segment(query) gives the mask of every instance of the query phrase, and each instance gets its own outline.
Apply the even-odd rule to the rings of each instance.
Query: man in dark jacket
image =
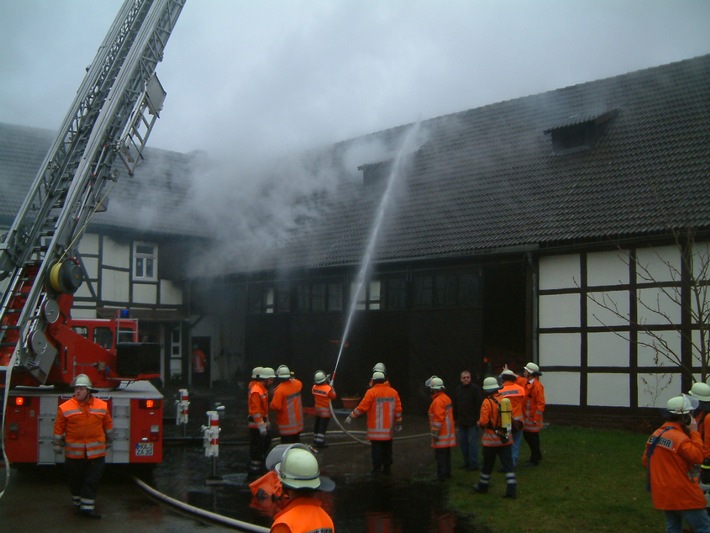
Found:
[[[482,394],[480,386],[473,382],[470,370],[463,370],[460,375],[460,383],[457,387],[452,398],[454,418],[457,429],[457,437],[464,461],[463,468],[473,471],[479,470],[478,458],[479,454],[479,432],[477,424],[482,401]]]

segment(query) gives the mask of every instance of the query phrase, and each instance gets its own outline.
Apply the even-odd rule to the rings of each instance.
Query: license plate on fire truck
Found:
[[[137,443],[136,447],[135,456],[153,456],[154,452],[153,443],[152,442],[148,443]]]

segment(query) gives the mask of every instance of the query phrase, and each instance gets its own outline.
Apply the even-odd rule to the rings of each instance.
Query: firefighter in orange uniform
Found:
[[[276,412],[276,421],[281,439],[281,443],[295,443],[300,442],[300,435],[304,428],[302,401],[302,382],[292,376],[289,368],[285,365],[280,365],[276,372],[276,377],[279,382],[274,391],[273,397],[270,404],[270,408]]]
[[[271,529],[271,533],[335,533],[335,528],[332,519],[321,506],[321,501],[315,497],[314,491],[322,491],[329,492],[333,490],[335,485],[329,478],[320,475],[319,465],[315,456],[301,445],[296,444],[287,448],[283,455],[281,460],[275,467],[285,493],[290,503],[280,512],[275,517]]]
[[[503,425],[500,406],[502,398],[498,392],[500,388],[496,377],[487,377],[483,383],[483,391],[486,396],[482,403],[480,417],[477,425],[485,430],[482,438],[483,450],[483,463],[478,484],[474,485],[474,491],[487,494],[496,457],[500,457],[506,480],[506,491],[503,497],[510,498],[516,498],[517,492],[517,482],[512,460],[512,441],[507,430]]]
[[[693,479],[692,472],[695,464],[701,464],[703,460],[703,444],[695,422],[691,415],[697,404],[697,399],[685,395],[672,398],[667,402],[667,421],[649,437],[642,459],[643,465],[647,469],[648,483],[654,507],[665,512],[666,533],[682,533],[684,520],[691,526],[694,533],[710,533],[710,517],[705,511],[706,500],[697,480]]]
[[[510,400],[512,408],[512,437],[513,441],[512,448],[512,454],[513,466],[516,467],[518,461],[520,445],[523,435],[522,431],[524,424],[524,407],[527,397],[525,388],[517,383],[518,377],[513,371],[506,369],[500,375],[502,387],[499,393],[501,396]]]
[[[391,466],[393,462],[392,449],[392,440],[395,431],[402,431],[402,407],[399,395],[395,389],[385,383],[386,379],[384,373],[375,370],[372,375],[372,387],[368,389],[360,403],[345,420],[349,425],[353,420],[367,413],[367,437],[371,444],[371,456],[373,467],[372,474],[382,472],[388,476],[391,472]]]
[[[93,390],[91,380],[84,374],[79,374],[74,381],[74,395],[68,400],[59,405],[53,431],[53,449],[56,455],[65,452],[66,466],[73,505],[76,512],[82,516],[101,519],[101,515],[94,509],[99,483],[105,467],[105,456],[113,438],[113,422],[106,402],[92,395]]]
[[[431,446],[434,450],[437,470],[437,479],[445,480],[451,477],[451,448],[456,446],[455,428],[451,398],[444,392],[445,388],[443,380],[437,376],[433,376],[424,383],[430,390],[432,401],[428,410],[429,426],[432,439]]]
[[[331,400],[337,397],[335,390],[331,385],[329,377],[322,371],[318,370],[314,375],[314,384],[312,388],[312,393],[314,398],[315,410],[315,422],[313,434],[313,443],[316,448],[326,448],[326,434],[328,425],[331,418]]]
[[[207,377],[207,357],[203,350],[196,344],[194,344],[192,354],[192,362],[193,384],[203,386],[209,385]]]
[[[694,398],[699,401],[699,405],[694,415],[698,427],[698,431],[703,441],[703,454],[704,458],[701,466],[700,479],[700,484],[710,486],[710,415],[710,385],[702,382],[696,382],[688,393]]]
[[[540,432],[543,427],[543,415],[546,403],[544,388],[538,377],[542,375],[538,365],[531,362],[524,367],[524,378],[527,382],[525,386],[526,388],[526,401],[524,411],[524,419],[523,436],[530,449],[531,453],[530,460],[525,464],[528,466],[537,466],[542,459],[540,440]]]
[[[269,367],[258,367],[254,369],[254,378],[249,392],[248,407],[248,424],[250,436],[250,448],[249,453],[250,459],[248,469],[248,478],[255,479],[265,471],[265,461],[270,443],[269,430],[270,425],[268,417],[268,388],[275,376],[273,369]]]

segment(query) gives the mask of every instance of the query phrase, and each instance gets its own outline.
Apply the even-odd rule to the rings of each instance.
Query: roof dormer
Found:
[[[565,155],[591,149],[601,136],[612,119],[618,114],[618,110],[611,110],[601,114],[581,117],[577,116],[572,117],[566,122],[555,126],[544,131],[545,134],[550,134],[552,142],[553,152],[557,155]]]

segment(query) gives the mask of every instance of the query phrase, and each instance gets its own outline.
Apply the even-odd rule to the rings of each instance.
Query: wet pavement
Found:
[[[394,463],[391,476],[371,476],[370,448],[345,435],[332,420],[328,432],[328,447],[318,452],[321,474],[330,476],[336,483],[336,490],[329,494],[321,493],[325,508],[333,517],[337,530],[343,532],[372,532],[377,531],[439,533],[476,532],[475,527],[445,509],[447,482],[436,481],[433,452],[429,446],[427,413],[412,415],[405,412],[404,427],[394,444]],[[275,509],[252,498],[246,479],[248,449],[246,423],[246,401],[234,396],[246,395],[241,391],[215,390],[191,395],[190,418],[187,428],[174,425],[174,419],[165,421],[164,462],[148,473],[139,473],[140,478],[158,491],[181,502],[237,520],[269,528]],[[134,529],[171,532],[196,531],[219,533],[236,529],[185,515],[152,498],[136,486],[127,468],[108,467],[97,500],[97,509],[104,515],[101,521],[74,516],[69,504],[68,492],[61,467],[13,468],[11,482],[6,494],[0,501],[0,528],[4,532],[35,532],[49,526],[63,524],[78,532],[99,530],[109,533]],[[219,458],[204,457],[200,427],[207,424],[206,411],[212,409],[217,401],[226,408],[221,421]],[[345,428],[364,440],[365,420],[359,419]],[[308,415],[302,442],[309,444],[313,418]],[[166,417],[174,416],[171,393],[166,393]],[[341,421],[347,413],[339,410]]]

